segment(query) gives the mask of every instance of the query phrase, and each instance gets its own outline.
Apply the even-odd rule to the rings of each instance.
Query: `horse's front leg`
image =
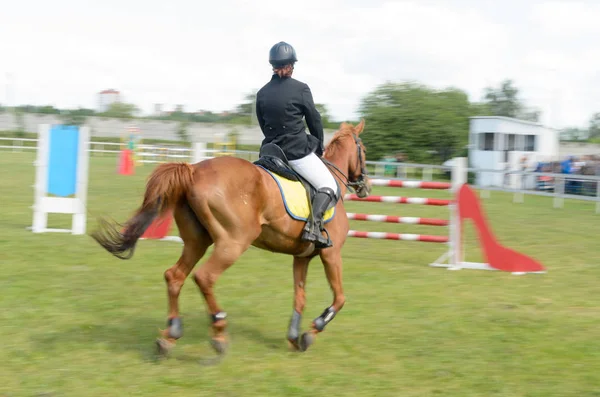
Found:
[[[301,336],[301,321],[306,301],[305,293],[305,289],[308,267],[311,258],[306,258],[294,257],[293,266],[294,292],[294,305],[292,314],[289,325],[287,338],[292,348],[301,351],[305,351],[307,347],[304,337]]]
[[[333,294],[333,301],[331,305],[325,309],[321,315],[313,320],[312,329],[301,336],[305,349],[309,347],[314,341],[318,333],[322,332],[325,328],[341,310],[345,303],[345,299],[343,291],[342,274],[342,266],[341,247],[332,247],[321,251],[320,255],[325,271],[327,279]]]

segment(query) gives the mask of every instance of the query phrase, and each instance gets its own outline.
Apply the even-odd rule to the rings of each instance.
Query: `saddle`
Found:
[[[311,204],[317,191],[317,188],[295,171],[289,164],[287,157],[281,148],[277,144],[270,143],[262,146],[259,153],[259,159],[253,163],[276,175],[294,182],[298,182],[303,186],[308,198],[308,204],[311,214],[312,212]],[[341,190],[339,184],[336,179],[336,197],[340,198]],[[329,204],[326,215],[334,208],[338,201]],[[333,215],[329,214],[331,216],[325,217],[327,222]],[[282,196],[284,194],[282,189]]]

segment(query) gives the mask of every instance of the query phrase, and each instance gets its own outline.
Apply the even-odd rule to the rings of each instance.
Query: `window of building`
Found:
[[[480,134],[479,141],[479,150],[486,151],[493,151],[494,149],[494,133],[482,133],[484,134]]]
[[[511,151],[515,151],[516,149],[516,138],[515,134],[509,134],[508,137],[507,146],[507,150]]]
[[[525,138],[525,151],[529,151],[531,152],[535,151],[536,141],[536,136],[534,135],[526,135]]]

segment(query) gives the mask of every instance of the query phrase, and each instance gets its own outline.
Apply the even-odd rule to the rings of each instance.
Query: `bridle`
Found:
[[[361,139],[353,134],[352,133],[357,149],[357,168],[360,166],[361,172],[356,181],[351,181],[349,177],[334,164],[324,158],[321,159],[325,164],[333,168],[345,181],[341,180],[342,184],[343,184],[351,191],[355,192],[358,190],[366,189],[367,185],[366,178],[368,174],[365,163],[363,157],[361,147]]]

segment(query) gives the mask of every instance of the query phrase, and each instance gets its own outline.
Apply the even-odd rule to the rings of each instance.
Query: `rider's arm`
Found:
[[[255,100],[255,110],[257,118],[257,120],[262,131],[264,132],[264,120],[262,114],[262,110],[260,104],[259,105],[258,94]]]
[[[310,88],[306,86],[303,91],[302,95],[304,104],[305,117],[310,134],[314,136],[318,139],[321,144],[321,149],[322,149],[324,140],[324,136],[322,123],[320,114],[315,106]]]

